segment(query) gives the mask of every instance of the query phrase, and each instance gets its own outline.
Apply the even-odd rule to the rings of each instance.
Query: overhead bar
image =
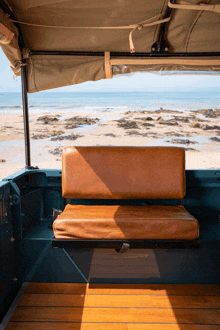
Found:
[[[120,52],[112,52],[110,53],[111,57],[127,57],[134,58],[139,57],[150,58],[155,57],[153,58],[176,57],[220,57],[220,52],[202,52],[180,53],[140,53]],[[97,56],[104,57],[105,55],[105,51],[101,52],[79,51],[40,51],[30,50],[29,55],[32,56],[36,55],[59,56]]]

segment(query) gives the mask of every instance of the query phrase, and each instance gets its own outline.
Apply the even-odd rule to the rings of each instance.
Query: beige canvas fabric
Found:
[[[128,37],[132,35],[132,42],[134,46],[135,52],[150,52],[152,45],[157,39],[160,24],[148,26],[141,26],[142,22],[155,22],[163,19],[168,4],[168,0],[145,1],[141,0],[115,0],[109,1],[103,0],[6,0],[9,5],[21,27],[25,45],[23,53],[27,59],[28,91],[32,92],[81,83],[85,81],[92,81],[106,78],[105,69],[106,65],[104,52],[130,52],[131,44]],[[182,9],[174,8],[167,24],[166,34],[170,47],[170,52],[220,52],[220,14],[212,11]],[[187,64],[182,61],[172,63],[136,64],[114,64],[112,71],[113,75],[122,73],[140,71],[181,70],[185,71],[196,70],[219,71],[220,67],[218,63],[212,61],[212,58],[206,58],[206,64],[199,65],[195,57],[195,61]],[[21,56],[17,41],[17,30],[5,15],[4,19],[10,25],[15,36],[9,44],[0,44],[14,69],[15,74],[19,75],[19,68]],[[103,57],[42,56],[28,56],[28,50],[57,51],[96,51],[103,52]],[[201,1],[195,0],[186,1],[178,0],[174,3],[182,5],[196,5]],[[215,0],[202,1],[207,4],[217,3]],[[0,23],[2,17],[0,12]]]
[[[82,83],[88,80],[96,81],[105,78],[104,60],[99,57],[75,57],[73,58],[69,56],[33,56],[27,60],[27,68],[28,92],[34,92],[65,86]]]
[[[20,75],[20,68],[21,54],[20,50],[18,46],[18,33],[17,29],[4,12],[0,9],[0,31],[6,35],[6,40],[8,36],[8,43],[4,38],[2,43],[0,40],[0,46],[10,62],[12,70],[13,70],[16,75]],[[7,32],[4,31],[8,31],[8,35]]]

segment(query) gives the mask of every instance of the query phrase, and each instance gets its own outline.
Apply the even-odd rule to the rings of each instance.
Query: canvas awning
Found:
[[[112,75],[138,71],[177,71],[220,71],[220,56],[212,56],[212,53],[220,53],[220,17],[219,2],[214,0],[203,1],[207,6],[200,5],[198,0],[192,0],[188,2],[181,0],[176,1],[170,15],[166,17],[168,1],[160,0],[151,1],[135,0],[114,0],[110,1],[100,0],[6,0],[6,4],[13,14],[9,14],[0,9],[0,44],[11,64],[12,69],[16,75],[20,75],[20,67],[22,59],[26,59],[27,69],[28,92],[33,92],[95,80],[103,79]],[[157,42],[161,24],[166,20],[165,36],[169,46],[169,56],[135,57],[137,53],[151,53],[153,44]],[[92,52],[94,56],[78,56],[68,53],[64,55],[59,52]],[[115,57],[111,55],[115,52],[128,53],[132,52],[132,57],[125,56]],[[176,56],[174,54],[188,54],[197,53],[192,57]],[[46,51],[55,53],[36,53]],[[18,38],[21,33],[23,42]],[[200,57],[204,52],[206,56]]]

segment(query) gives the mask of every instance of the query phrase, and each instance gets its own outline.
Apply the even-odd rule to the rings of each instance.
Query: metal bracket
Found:
[[[155,44],[153,44],[151,49],[152,53],[169,53],[169,45],[167,41],[165,39],[161,40],[160,39],[162,38],[159,38],[159,41],[154,43]],[[165,24],[167,23],[162,23]]]
[[[165,36],[166,26],[167,22],[163,23],[162,23],[160,27],[159,34],[157,42],[154,43],[151,48],[151,52],[154,53],[169,53],[169,45],[166,39],[165,40]],[[170,17],[172,10],[172,8],[168,7],[167,7],[164,18],[166,18]],[[175,0],[170,0],[171,3],[175,3]]]
[[[39,169],[39,167],[37,166],[31,166],[25,165],[25,169],[28,169],[33,170],[31,169],[35,170],[33,169]]]
[[[10,201],[9,205],[12,206],[18,205],[20,201],[20,199],[18,195],[10,195]]]
[[[53,223],[54,221],[63,211],[59,209],[52,208],[53,216],[52,217],[52,221],[50,225],[48,225],[48,228],[51,229],[53,228]]]
[[[115,248],[116,252],[122,253],[126,253],[130,247],[130,244],[126,243],[123,243],[120,249],[116,249]]]

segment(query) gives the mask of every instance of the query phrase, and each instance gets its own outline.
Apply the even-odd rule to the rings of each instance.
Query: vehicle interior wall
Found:
[[[5,179],[0,184],[0,202],[1,228],[0,233],[1,257],[1,318],[3,317],[23,282],[86,283],[137,283],[166,284],[170,283],[181,284],[193,283],[198,284],[214,284],[219,283],[220,275],[220,228],[219,224],[220,172],[215,170],[186,170],[186,195],[183,202],[186,209],[198,219],[200,227],[200,247],[193,249],[157,249],[129,250],[126,254],[121,254],[112,249],[53,249],[51,243],[53,236],[53,231],[48,228],[52,219],[52,208],[58,208],[63,209],[64,205],[61,190],[61,170],[23,170]],[[67,200],[67,203],[78,204],[142,204],[144,200],[122,200],[121,202],[112,200]],[[169,205],[176,202],[166,200],[161,203]],[[160,204],[161,200],[156,200],[153,204]]]

